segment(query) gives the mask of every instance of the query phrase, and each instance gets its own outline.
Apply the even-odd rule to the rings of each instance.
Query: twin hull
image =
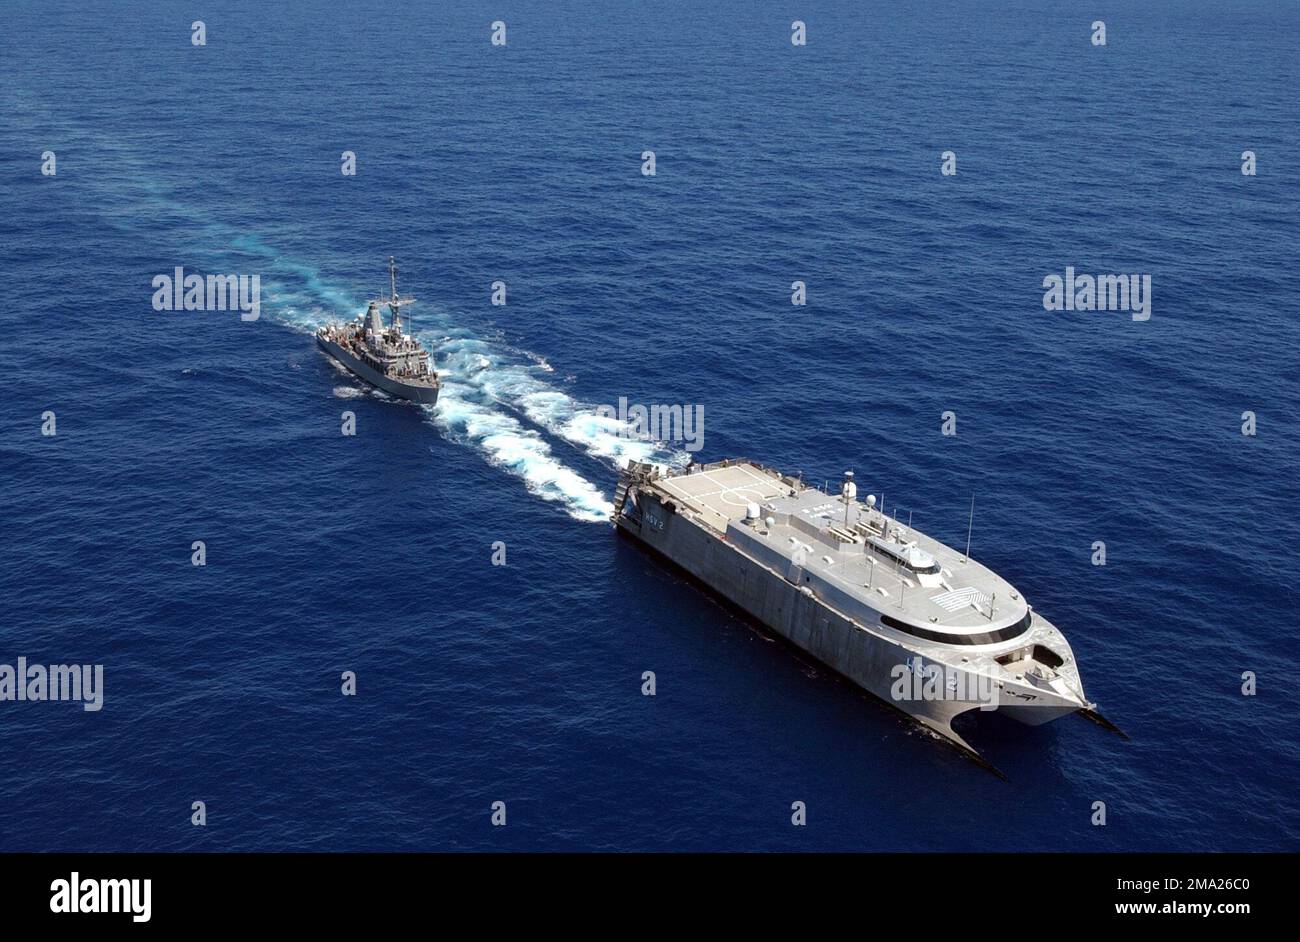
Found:
[[[317,336],[317,342],[328,354],[338,360],[358,376],[380,389],[394,396],[426,405],[435,405],[440,387],[435,385],[409,384],[385,376],[344,348],[330,340]]]
[[[949,725],[954,717],[983,705],[976,699],[898,699],[892,693],[899,667],[918,657],[918,651],[853,623],[810,593],[786,580],[784,576],[743,554],[719,536],[666,508],[657,495],[641,490],[637,495],[640,522],[624,513],[617,518],[618,527],[668,559],[775,632],[880,699],[906,712],[940,735],[975,754],[975,750]],[[1003,703],[998,710],[1026,724],[1037,725],[1079,709],[1077,704],[1059,707],[1018,705]],[[978,691],[971,674],[961,690]]]

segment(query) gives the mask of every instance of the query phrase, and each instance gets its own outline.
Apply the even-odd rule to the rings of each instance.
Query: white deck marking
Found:
[[[663,488],[696,510],[717,518],[725,528],[726,521],[740,517],[739,511],[751,502],[759,503],[785,494],[782,487],[777,481],[743,466],[733,466],[670,478],[662,482]]]
[[[989,602],[989,597],[978,589],[971,587],[966,587],[931,596],[931,600],[950,613],[956,612],[960,609],[972,604],[977,606]]]

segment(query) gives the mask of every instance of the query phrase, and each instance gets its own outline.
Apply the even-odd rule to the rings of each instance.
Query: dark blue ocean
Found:
[[[104,706],[0,701],[0,850],[1300,850],[1297,631],[1300,284],[1297,274],[1300,5],[1269,2],[710,3],[117,2],[4,1],[0,24],[0,662],[104,664]],[[961,547],[974,495],[972,554],[1016,584],[1071,639],[1088,693],[1130,742],[1073,716],[1037,729],[983,722],[972,736],[1003,781],[734,615],[604,524],[622,458],[681,459],[681,444],[626,442],[595,414],[618,401],[705,407],[704,461],[742,454],[820,482],[848,469],[923,531]],[[386,291],[389,255],[446,387],[431,411],[371,392],[315,349],[311,330]],[[1043,277],[1066,270],[1150,274],[1152,314],[1044,310]],[[262,313],[154,311],[151,279],[175,270],[261,276]],[[808,826],[791,826],[791,802],[806,802]],[[507,46],[489,43],[493,20],[507,22]],[[791,45],[793,19],[807,22],[807,46]],[[342,672],[356,672],[357,697],[340,695]],[[656,672],[657,697],[641,696],[642,672]],[[507,826],[490,825],[492,802],[506,802]],[[191,826],[192,802],[206,802],[207,826]],[[790,304],[794,280],[807,283],[807,306]],[[1092,21],[1106,21],[1107,45],[1090,43]],[[491,305],[492,282],[507,283],[507,305]]]

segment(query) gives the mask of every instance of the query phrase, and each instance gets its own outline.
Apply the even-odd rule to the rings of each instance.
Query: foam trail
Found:
[[[474,379],[480,362],[457,357],[454,347],[445,350],[447,337],[428,337],[428,331],[418,331],[429,343],[444,385],[430,417],[450,439],[474,447],[492,464],[520,478],[529,491],[544,499],[562,503],[572,518],[589,522],[607,521],[613,506],[593,484],[555,458],[543,437],[497,406]],[[262,277],[263,311],[279,322],[308,334],[330,320],[349,320],[364,307],[364,300],[323,278],[315,268],[282,256],[251,233],[204,219],[195,249],[199,261],[211,263],[214,269],[229,265],[235,259],[254,259]],[[214,257],[210,245],[228,245],[228,257]],[[348,396],[347,387],[336,387],[333,395]],[[170,212],[181,213],[174,204],[164,203]],[[383,395],[367,388],[362,394]]]
[[[606,521],[613,507],[595,486],[555,457],[544,437],[508,412],[516,407],[534,424],[577,444],[593,456],[618,460],[652,454],[654,448],[639,442],[618,442],[604,429],[586,425],[572,399],[533,380],[528,370],[549,371],[545,361],[534,357],[529,367],[518,364],[493,349],[472,350],[481,341],[448,336],[449,321],[436,311],[429,317],[442,333],[426,328],[417,331],[432,351],[444,385],[432,419],[449,437],[479,450],[489,462],[520,478],[531,493],[563,504],[572,517],[586,521]],[[228,225],[192,210],[149,182],[148,168],[128,154],[118,155],[133,171],[129,188],[120,178],[106,178],[97,189],[109,223],[130,232],[146,224],[167,234],[189,268],[213,271],[256,271],[261,275],[263,314],[308,334],[330,319],[351,319],[363,306],[364,300],[322,277],[317,269],[284,256],[243,227]],[[335,395],[348,395],[340,386]]]
[[[686,452],[657,441],[642,439],[633,435],[628,425],[615,417],[600,414],[595,407],[578,401],[538,377],[538,373],[551,373],[550,365],[525,353],[526,362],[482,340],[471,345],[471,354],[477,361],[477,368],[466,370],[467,379],[493,399],[517,409],[531,422],[578,447],[593,457],[621,467],[631,460],[674,466],[684,465],[689,457]]]
[[[596,487],[580,475],[565,466],[552,455],[549,446],[536,431],[525,428],[516,418],[476,401],[477,391],[474,386],[460,382],[453,376],[442,373],[443,385],[435,410],[439,422],[453,439],[472,444],[484,453],[490,463],[503,468],[521,478],[530,492],[545,499],[563,502],[570,515],[580,520],[595,522],[608,520],[613,508]]]
[[[496,405],[483,392],[474,376],[482,367],[481,360],[445,337],[441,341],[427,337],[428,331],[416,331],[429,341],[443,385],[436,405],[430,410],[434,422],[451,440],[474,447],[492,464],[521,479],[530,492],[544,499],[562,503],[572,518],[590,522],[607,521],[614,508],[594,485],[557,459],[542,436]],[[272,313],[299,327],[310,329],[327,320],[338,318],[348,319],[363,306],[361,301],[322,283],[316,274],[300,266],[283,266],[302,278],[302,288],[291,288],[276,281],[271,298]]]

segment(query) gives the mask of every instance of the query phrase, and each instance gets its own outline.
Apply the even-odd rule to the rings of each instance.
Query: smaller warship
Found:
[[[410,334],[410,316],[406,317],[406,333],[403,329],[401,309],[413,303],[414,297],[400,298],[397,293],[395,260],[390,257],[390,297],[369,300],[367,311],[350,323],[334,322],[321,327],[315,335],[322,349],[352,372],[376,387],[392,395],[426,405],[433,405],[438,397],[440,382],[430,363],[429,352]],[[385,327],[380,309],[381,305],[389,306],[392,321]]]

